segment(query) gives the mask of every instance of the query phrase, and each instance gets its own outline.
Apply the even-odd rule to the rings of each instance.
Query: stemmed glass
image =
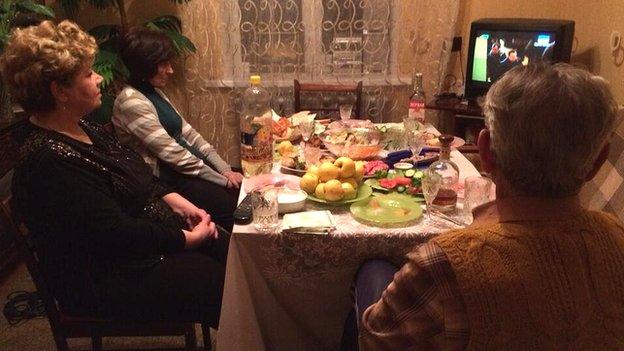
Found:
[[[422,130],[405,130],[405,136],[407,144],[412,153],[415,165],[418,161],[418,157],[423,148],[425,144],[425,139]]]
[[[315,128],[315,124],[314,120],[310,120],[312,121],[301,121],[299,124],[299,130],[305,143],[307,143],[311,137],[313,133]]]
[[[351,114],[353,106],[352,104],[341,104],[339,107],[340,114],[341,120],[348,120],[351,118]]]
[[[426,170],[423,177],[421,181],[421,185],[426,204],[426,209],[428,221],[431,222],[431,206],[433,202],[436,197],[441,185],[442,181],[442,177],[437,173],[433,171]]]

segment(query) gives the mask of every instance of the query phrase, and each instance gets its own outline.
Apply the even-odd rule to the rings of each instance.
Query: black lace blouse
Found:
[[[160,260],[163,254],[182,250],[185,243],[181,220],[161,198],[170,191],[153,178],[151,169],[137,153],[121,145],[108,133],[96,125],[84,121],[80,124],[94,144],[83,143],[60,133],[43,129],[29,123],[29,130],[20,151],[20,160],[15,170],[12,187],[14,207],[22,216],[34,239],[40,258],[57,296],[69,298],[73,303],[83,298],[88,300],[96,298],[99,283],[104,283],[110,276],[143,269],[148,269]]]

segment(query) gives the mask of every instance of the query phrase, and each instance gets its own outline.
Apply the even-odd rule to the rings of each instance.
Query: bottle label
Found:
[[[241,158],[247,161],[254,162],[272,160],[272,138],[271,129],[267,127],[262,127],[254,133],[241,132]]]
[[[408,116],[410,119],[415,120],[421,123],[425,123],[425,103],[421,101],[410,101],[409,105]]]

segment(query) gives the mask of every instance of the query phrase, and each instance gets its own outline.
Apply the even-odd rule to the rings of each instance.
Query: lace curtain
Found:
[[[241,109],[240,93],[247,87],[249,74],[261,74],[264,86],[272,93],[272,106],[278,113],[287,115],[293,112],[293,79],[305,82],[336,84],[354,84],[362,80],[364,85],[362,106],[363,116],[377,122],[399,122],[406,113],[413,71],[423,72],[425,89],[430,95],[438,91],[446,72],[459,4],[456,0],[203,0],[191,2],[180,8],[184,31],[196,45],[199,51],[182,62],[183,73],[178,75],[177,88],[169,90],[174,99],[182,108],[188,121],[196,127],[231,164],[239,164],[238,116]],[[435,116],[428,116],[435,124]]]

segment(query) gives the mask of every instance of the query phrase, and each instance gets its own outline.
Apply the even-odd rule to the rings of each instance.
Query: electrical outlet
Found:
[[[451,51],[454,52],[461,51],[462,43],[462,37],[454,37],[452,42],[452,46]]]

